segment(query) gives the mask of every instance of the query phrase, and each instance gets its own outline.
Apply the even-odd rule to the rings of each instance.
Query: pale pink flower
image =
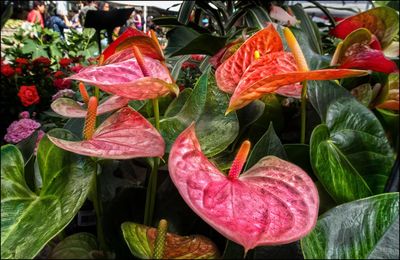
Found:
[[[40,123],[34,120],[27,118],[22,118],[22,119],[12,122],[8,128],[7,127],[7,132],[3,139],[7,142],[15,144],[27,138],[33,134],[41,125]]]

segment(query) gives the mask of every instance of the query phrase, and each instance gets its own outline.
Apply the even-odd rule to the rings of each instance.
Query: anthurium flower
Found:
[[[140,50],[143,55],[161,61],[165,60],[163,53],[158,42],[154,37],[155,33],[151,38],[143,32],[133,28],[129,28],[122,34],[103,51],[102,56],[103,62],[101,63],[108,64],[113,63],[116,61],[122,61],[130,58],[134,56],[128,56],[133,54],[132,47],[135,46]],[[111,60],[108,59],[114,56]],[[124,53],[118,53],[122,51]]]
[[[387,89],[386,87],[387,92],[384,98],[384,101],[376,106],[377,108],[400,111],[399,96],[399,73],[393,73],[389,75]]]
[[[195,133],[195,127],[193,123],[178,137],[172,147],[169,158],[169,173],[181,196],[194,212],[215,229],[227,238],[243,246],[246,252],[256,246],[285,244],[295,241],[306,235],[314,226],[317,221],[319,201],[317,189],[308,174],[297,166],[273,156],[268,156],[263,158],[251,168],[239,176],[250,148],[249,141],[244,142],[233,164],[228,176],[221,172],[214,164],[209,161],[203,153]]]
[[[349,34],[358,29],[363,28],[367,29],[374,35],[378,38],[383,50],[384,49],[389,46],[392,41],[394,36],[398,34],[399,28],[399,22],[398,13],[393,9],[389,7],[381,6],[383,7],[377,7],[347,18],[341,21],[336,27],[332,29],[330,33],[334,36],[343,39],[345,39]]]
[[[295,38],[288,28],[284,28],[284,33],[292,52],[284,52],[281,40],[277,32],[271,24],[268,27],[258,32],[250,38],[227,60],[217,69],[216,74],[217,83],[220,89],[228,93],[233,93],[230,102],[227,113],[245,106],[254,100],[259,98],[266,94],[276,92],[282,87],[285,87],[283,93],[289,94],[291,91],[297,97],[301,88],[297,83],[307,80],[327,80],[367,75],[367,71],[343,69],[329,69],[308,71],[308,67],[300,48]],[[257,46],[257,43],[261,41],[268,44]]]
[[[84,134],[85,140],[81,141],[72,141],[60,139],[49,135],[49,139],[56,145],[61,148],[78,154],[102,158],[115,159],[126,159],[138,157],[158,157],[163,156],[165,149],[165,143],[163,139],[156,129],[139,113],[128,107],[124,107],[109,117],[95,130],[97,107],[97,98],[91,97],[88,103],[88,110],[85,123]]]
[[[398,70],[396,63],[386,58],[380,48],[379,42],[376,41],[376,37],[373,35],[365,28],[361,28],[352,32],[340,43],[338,45],[331,61],[331,65],[339,65],[338,68],[349,68],[366,69],[386,73],[390,73]]]
[[[146,56],[140,56],[140,58],[131,58],[120,62],[99,66],[92,66],[82,70],[80,72],[69,77],[69,79],[79,80],[88,84],[93,85],[106,92],[129,99],[140,100],[152,99],[157,97],[166,95],[171,92],[178,94],[179,88],[173,83],[168,70],[164,64],[157,60]]]

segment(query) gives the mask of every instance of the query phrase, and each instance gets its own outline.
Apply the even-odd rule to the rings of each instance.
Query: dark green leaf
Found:
[[[183,24],[187,24],[189,22],[191,14],[196,2],[194,1],[183,1],[180,7],[177,18],[178,22],[179,22]]]
[[[294,164],[295,164],[300,167],[305,171],[315,180],[315,176],[313,176],[312,172],[312,166],[311,166],[309,154],[310,154],[310,149],[309,145],[303,144],[283,144],[284,148],[287,155],[287,160]]]
[[[224,47],[227,39],[226,37],[222,37],[214,36],[210,34],[201,34],[192,29],[188,27],[182,26],[177,26],[173,29],[167,32],[168,44],[165,50],[166,56],[172,56],[190,54],[204,54],[212,56],[217,52],[223,47]]]
[[[307,236],[300,241],[305,259],[399,259],[399,193],[386,193],[380,195],[374,196],[337,206],[320,217],[314,230]]]
[[[287,155],[283,146],[275,132],[272,123],[270,123],[269,128],[253,148],[250,154],[246,164],[244,170],[251,168],[255,164],[262,158],[269,155],[273,155],[285,160],[287,159]]]
[[[71,221],[85,200],[96,172],[96,167],[93,161],[62,150],[52,144],[45,135],[40,143],[37,157],[43,184],[39,196],[32,192],[27,186],[24,178],[23,161],[22,155],[15,146],[8,145],[1,148],[2,163],[1,168],[2,175],[1,188],[1,219],[2,229],[1,234],[2,258],[10,258],[25,259],[35,257],[38,252]],[[68,137],[68,133],[59,133]]]
[[[181,92],[177,98],[172,101],[165,112],[164,116],[165,118],[172,117],[179,113],[184,105],[192,94],[192,91],[194,91],[190,88],[186,88]]]
[[[91,251],[98,249],[97,241],[95,236],[90,233],[77,233],[67,237],[55,246],[52,250],[49,256],[49,259],[92,259]]]
[[[271,18],[269,17],[268,13],[263,7],[257,6],[251,6],[247,11],[246,16],[246,20],[248,27],[252,27],[252,28],[256,27],[260,29],[261,29],[267,26],[267,23],[272,22]]]
[[[235,113],[224,116],[229,100],[227,95],[219,90],[216,84],[214,76],[209,69],[199,78],[192,93],[185,103],[180,111],[172,117],[166,117],[160,121],[160,131],[166,142],[166,150],[168,151],[177,136],[193,122],[196,122],[196,132],[200,142],[203,152],[209,156],[212,156],[221,152],[236,138],[239,128],[237,117]]]
[[[171,72],[171,76],[176,80],[174,81],[178,80],[179,76],[179,74],[182,70],[182,64],[190,58],[190,56],[188,55],[184,55],[178,59],[174,65],[172,70]]]
[[[307,36],[309,40],[309,44],[314,52],[318,54],[322,54],[322,44],[321,39],[318,28],[308,15],[304,10],[300,4],[296,4],[296,5],[290,7],[297,19],[301,21],[300,23],[300,27],[302,30]]]

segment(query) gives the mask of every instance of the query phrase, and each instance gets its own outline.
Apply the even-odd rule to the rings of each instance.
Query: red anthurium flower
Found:
[[[48,137],[54,144],[63,149],[82,155],[113,159],[126,159],[138,157],[158,157],[163,156],[165,149],[165,144],[163,139],[156,129],[139,113],[128,107],[123,108],[112,115],[107,119],[95,130],[97,103],[96,97],[91,97],[88,103],[88,110],[85,123],[84,132],[85,141],[70,141],[61,139],[51,136]]]
[[[157,60],[146,56],[142,57],[139,50],[137,57],[119,62],[100,66],[93,66],[83,69],[78,73],[68,78],[71,79],[78,80],[98,87],[102,90],[106,92],[130,99],[141,100],[152,99],[157,97],[167,95],[170,91],[178,94],[179,88],[173,83],[168,70],[164,64]]]
[[[372,34],[366,28],[361,28],[354,31],[347,36],[343,42],[339,43],[337,47],[331,63],[332,66],[339,64],[339,68],[349,68],[366,69],[386,73],[390,73],[398,70],[396,63],[386,58],[380,48],[380,44]]]
[[[334,36],[339,38],[344,39],[351,33],[356,30],[361,28],[365,28],[367,29],[378,38],[383,49],[387,47],[392,41],[394,36],[397,35],[399,28],[399,23],[397,11],[393,9],[385,6],[371,9],[353,16],[347,18],[341,21],[330,33]]]
[[[223,48],[216,53],[213,57],[211,57],[209,61],[212,66],[216,69],[226,60],[235,53],[238,49],[243,43],[242,37],[228,44]]]
[[[194,212],[215,229],[229,239],[243,246],[246,252],[256,246],[285,244],[298,240],[310,232],[316,223],[318,215],[319,199],[317,189],[308,174],[297,166],[274,156],[266,156],[248,170],[239,176],[250,147],[249,141],[244,142],[233,164],[228,176],[223,173],[203,155],[195,131],[194,123],[189,128],[182,132],[173,145],[169,156],[169,173],[181,196]]]
[[[217,83],[220,89],[229,93],[233,93],[230,102],[227,113],[245,106],[254,100],[259,98],[268,93],[279,92],[285,95],[292,95],[296,97],[300,96],[300,92],[301,88],[298,83],[307,80],[327,80],[367,75],[367,71],[343,69],[329,69],[309,71],[308,67],[300,48],[295,38],[288,28],[284,29],[285,36],[289,45],[293,52],[284,52],[279,35],[272,25],[260,31],[247,40],[242,46],[247,46],[246,50],[241,48],[219,67],[216,72]],[[264,43],[270,44],[275,47],[261,45],[262,51],[256,48],[256,44],[261,38]],[[284,86],[284,90],[278,90]],[[274,51],[264,51],[272,49]]]
[[[132,47],[136,46],[144,56],[150,57],[161,61],[165,60],[163,53],[157,41],[154,37],[150,37],[141,31],[132,28],[128,28],[128,29],[104,50],[102,54],[103,58],[103,64],[108,64],[127,59],[134,57],[126,55],[133,55]],[[112,56],[114,56],[112,61],[107,60]],[[117,54],[122,51],[126,51],[123,53]],[[154,35],[154,33],[151,34]]]
[[[377,108],[393,110],[398,111],[400,110],[399,95],[399,74],[397,73],[393,73],[389,75],[386,95],[384,97],[384,101],[376,106]]]

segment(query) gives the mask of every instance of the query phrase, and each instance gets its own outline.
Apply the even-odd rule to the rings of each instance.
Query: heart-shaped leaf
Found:
[[[399,28],[399,22],[398,13],[393,9],[389,7],[377,7],[358,14],[350,17],[340,22],[335,28],[331,30],[331,34],[339,38],[344,39],[352,32],[357,29],[361,28],[365,28],[367,29],[378,38],[383,49],[385,49],[392,41],[394,36],[398,34]]]
[[[84,118],[87,113],[87,109],[75,101],[71,99],[67,98],[57,98],[51,105],[52,110],[57,113],[65,117],[72,118]],[[129,101],[129,99],[114,95],[110,97],[105,101],[99,105],[97,111],[97,115],[101,115],[121,108],[127,105]]]
[[[245,71],[255,59],[254,52],[258,51],[261,57],[269,53],[280,51],[283,51],[283,47],[281,39],[279,35],[271,23],[266,28],[259,31],[245,41],[235,53],[218,67],[216,71],[216,78],[219,88],[225,92],[229,93],[233,93],[242,76]]]
[[[180,133],[192,122],[196,122],[196,128],[199,134],[200,142],[205,153],[210,156],[217,154],[223,151],[227,146],[233,142],[237,135],[239,130],[238,120],[236,114],[225,116],[224,113],[228,103],[228,97],[217,88],[214,76],[208,68],[198,80],[193,91],[179,112],[173,116],[160,120],[160,131],[166,142],[166,150],[169,151],[172,144]]]
[[[190,97],[192,94],[193,89],[189,88],[187,88],[182,91],[177,98],[172,101],[166,110],[164,114],[164,115],[166,118],[175,116],[175,115],[179,113],[184,105]]]
[[[213,242],[207,238],[199,235],[191,236],[181,236],[167,232],[165,242],[163,259],[214,259],[219,257],[219,253],[217,248]],[[153,253],[155,241],[157,234],[157,229],[130,222],[124,222],[121,226],[124,238],[132,254],[138,258],[147,259],[153,258]]]
[[[326,111],[325,122],[314,129],[311,138],[310,144],[311,148],[310,153],[312,165],[315,173],[322,184],[333,198],[339,203],[346,202],[383,192],[384,187],[394,161],[394,156],[383,129],[378,120],[369,109],[357,102],[354,98],[348,97],[342,97],[330,103]]]
[[[139,157],[159,157],[163,156],[165,148],[165,144],[163,139],[158,132],[141,114],[130,108],[126,107],[118,111],[104,121],[97,129],[91,139],[82,141],[72,141],[60,139],[52,136],[53,131],[59,131],[55,130],[49,132],[49,139],[55,144],[63,149],[76,153],[84,155],[102,158],[117,159],[125,159]]]
[[[373,37],[369,31],[365,28],[361,28],[356,30],[349,34],[341,44],[339,44],[334,55],[336,60],[333,65],[339,64],[339,68],[351,68],[371,70],[386,73],[390,73],[398,70],[396,64],[392,61],[386,58],[381,50],[371,48],[371,41]]]
[[[88,158],[83,158],[75,154],[67,152],[54,146],[45,135],[39,145],[37,159],[41,177],[43,181],[43,185],[39,195],[29,189],[25,181],[23,157],[15,146],[9,145],[1,147],[1,249],[1,258],[6,259],[30,259],[35,257],[43,247],[71,221],[85,201],[93,179],[96,173],[96,165]]]
[[[144,56],[144,62],[148,75],[145,77],[135,57],[121,62],[100,66],[94,66],[81,70],[80,72],[69,77],[69,79],[78,80],[98,87],[102,90],[109,93],[126,98],[139,100],[152,99],[170,93],[173,85],[167,68],[157,60]]]
[[[113,63],[127,59],[125,55],[129,53],[133,54],[132,46],[136,46],[141,52],[145,56],[162,61],[165,59],[157,43],[151,38],[141,31],[140,31],[130,27],[107,47],[102,53],[103,57],[104,64],[109,64]]]
[[[321,216],[318,221],[316,226],[312,232],[301,240],[303,254],[305,259],[399,259],[399,193],[386,193],[378,195],[340,205],[330,210]]]
[[[98,249],[97,241],[95,236],[90,233],[81,232],[83,233],[77,233],[67,237],[64,239],[53,248],[48,258],[51,259],[93,259],[91,252]]]
[[[170,57],[179,55],[194,54],[200,54],[213,55],[224,46],[227,39],[226,37],[220,37],[213,35],[209,33],[200,33],[193,29],[187,26],[176,26],[168,32],[167,35],[168,40],[168,44],[165,50],[165,54]]]
[[[273,156],[267,156],[262,159],[250,169],[237,178],[229,178],[217,169],[205,156],[201,150],[195,131],[195,126],[191,124],[177,139],[171,149],[168,166],[170,176],[182,197],[195,213],[219,232],[229,239],[242,245],[246,251],[260,245],[275,245],[289,243],[297,240],[307,234],[315,225],[318,213],[318,195],[317,190],[312,181],[305,172],[298,167],[290,163]]]

